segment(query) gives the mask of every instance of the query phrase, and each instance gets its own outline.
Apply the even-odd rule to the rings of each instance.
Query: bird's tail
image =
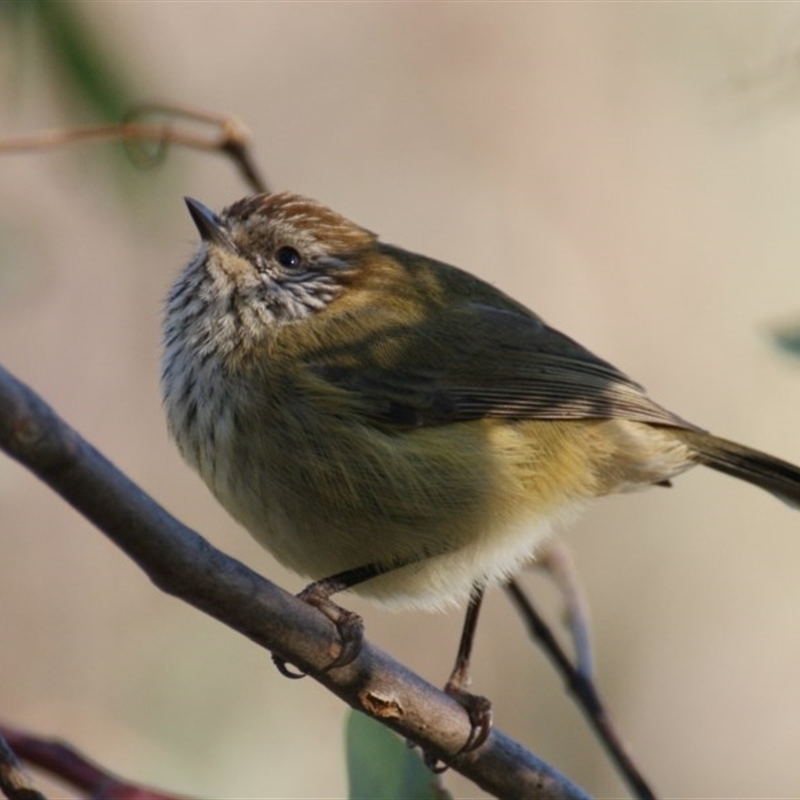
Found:
[[[800,509],[800,467],[754,449],[715,436],[701,431],[679,429],[679,436],[694,452],[696,462],[755,485],[771,493],[792,507]]]

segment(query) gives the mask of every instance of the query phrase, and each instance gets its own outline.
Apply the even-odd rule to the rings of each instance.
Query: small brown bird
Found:
[[[165,313],[162,388],[170,430],[184,458],[196,469],[225,508],[283,564],[316,581],[302,594],[347,628],[353,618],[326,599],[334,592],[349,588],[391,607],[439,608],[471,597],[469,626],[474,626],[484,587],[512,576],[531,556],[555,523],[568,521],[593,498],[664,483],[698,463],[760,486],[793,506],[800,507],[800,468],[708,433],[654,403],[637,383],[540,319],[521,304],[465,271],[381,242],[374,234],[314,201],[286,192],[246,197],[217,215],[196,201],[186,200],[203,242],[170,291]],[[488,702],[468,703],[466,676],[471,629],[466,632],[448,690],[463,699],[480,727],[473,746],[488,734]]]

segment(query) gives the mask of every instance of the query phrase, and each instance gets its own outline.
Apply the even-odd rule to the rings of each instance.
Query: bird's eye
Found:
[[[301,263],[301,257],[299,252],[294,248],[290,246],[282,246],[275,252],[275,258],[280,265],[286,268],[295,269],[299,267]]]

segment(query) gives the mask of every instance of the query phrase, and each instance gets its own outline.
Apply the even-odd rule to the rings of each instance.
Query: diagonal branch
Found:
[[[39,477],[96,526],[139,565],[157,587],[207,613],[300,668],[353,707],[368,714],[451,764],[453,768],[495,796],[529,800],[584,799],[589,796],[550,766],[496,729],[481,749],[454,757],[470,734],[470,724],[462,706],[366,641],[359,656],[345,667],[324,671],[339,649],[334,627],[323,615],[212,546],[165,511],[71,428],[37,395],[0,367],[0,447]]]
[[[504,587],[518,609],[528,628],[531,638],[538,642],[548,655],[603,745],[612,761],[617,767],[636,797],[642,800],[655,800],[655,794],[631,758],[613,726],[591,677],[574,666],[552,631],[526,595],[517,581],[511,578]]]
[[[185,795],[181,797],[127,782],[88,760],[84,755],[68,745],[56,740],[45,740],[15,728],[0,724],[0,734],[14,750],[22,761],[35,766],[49,773],[95,800],[189,800]],[[46,800],[42,795],[15,795],[7,793],[9,800]]]

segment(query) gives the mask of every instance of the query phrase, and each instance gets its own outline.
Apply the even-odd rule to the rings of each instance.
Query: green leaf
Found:
[[[418,753],[410,748],[396,735],[384,726],[360,712],[350,711],[346,723],[346,742],[350,800],[440,800],[446,796],[439,787],[437,778],[425,765]]]
[[[796,325],[794,326],[784,326],[773,331],[773,335],[778,345],[783,349],[796,356],[800,356],[800,326]]]
[[[103,119],[115,121],[121,118],[131,104],[128,89],[117,70],[117,65],[106,57],[89,28],[83,21],[74,3],[67,0],[28,0],[36,9],[40,26],[57,61],[88,104]]]
[[[39,36],[51,60],[53,70],[98,117],[107,121],[118,121],[130,107],[132,92],[127,81],[123,79],[116,60],[109,57],[101,40],[85,21],[81,11],[73,0],[0,0],[0,16],[5,23],[16,29],[17,36],[30,32]]]

